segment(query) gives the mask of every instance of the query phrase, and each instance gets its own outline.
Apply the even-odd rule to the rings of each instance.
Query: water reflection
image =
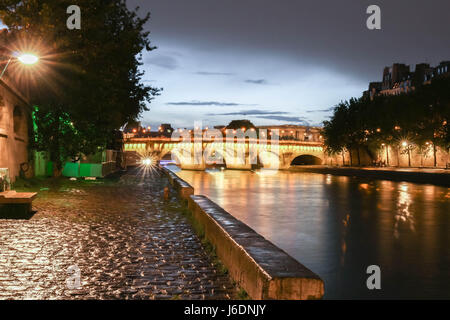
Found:
[[[325,280],[326,298],[450,298],[450,214],[449,189],[430,185],[385,181],[373,181],[354,178],[307,173],[279,172],[275,175],[242,171],[225,170],[220,172],[180,171],[179,175],[194,186],[196,193],[206,195],[237,217],[320,275]],[[366,267],[372,264],[380,265],[382,273],[382,291],[371,291],[366,288]]]
[[[408,191],[408,185],[404,183],[399,186],[399,194],[397,206],[397,212],[395,216],[394,233],[395,238],[399,238],[399,224],[403,222],[408,226],[413,233],[415,231],[414,222],[414,217],[410,211],[411,197]]]

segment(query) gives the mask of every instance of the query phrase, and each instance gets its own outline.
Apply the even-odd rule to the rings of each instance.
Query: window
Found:
[[[15,133],[19,133],[21,129],[23,120],[22,112],[19,106],[15,106],[13,113],[13,119],[14,131]]]

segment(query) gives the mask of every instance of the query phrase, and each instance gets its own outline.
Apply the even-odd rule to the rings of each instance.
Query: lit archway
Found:
[[[322,159],[318,157],[311,155],[306,154],[295,157],[292,161],[291,164],[292,165],[321,165],[322,163]]]

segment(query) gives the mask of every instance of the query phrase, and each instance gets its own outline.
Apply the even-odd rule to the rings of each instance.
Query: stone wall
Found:
[[[30,108],[23,98],[6,84],[0,80],[0,168],[8,168],[12,183],[18,175],[19,177],[21,164],[28,163],[28,136],[30,113]],[[32,170],[30,165],[28,172],[29,175]],[[24,165],[25,171],[28,166]]]
[[[362,147],[360,150],[361,166],[369,166],[373,164],[373,160],[384,162],[387,166],[400,167],[434,167],[434,154],[431,146],[424,150],[420,150],[416,145],[412,145],[409,151],[403,147],[389,146],[388,147],[384,146],[377,151],[371,156]],[[337,165],[342,166],[344,161],[346,166],[350,166],[350,158],[348,150],[344,155],[338,154],[326,157],[325,164],[334,166]],[[436,147],[436,167],[445,168],[450,162],[450,156],[446,151],[439,147]],[[353,166],[358,166],[357,150],[352,150]]]
[[[321,299],[324,294],[324,283],[319,277],[285,252],[266,239],[242,222],[234,217],[208,198],[201,195],[193,195],[194,191],[193,187],[166,168],[162,168],[183,201],[188,203],[188,207],[194,219],[203,229],[205,238],[212,244],[218,257],[228,270],[230,277],[254,299]]]

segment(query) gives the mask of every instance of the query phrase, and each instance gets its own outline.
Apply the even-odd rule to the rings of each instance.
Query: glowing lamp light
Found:
[[[151,158],[146,158],[142,160],[142,164],[146,166],[151,166],[153,162]]]
[[[407,146],[407,142],[405,141],[403,141],[402,144],[403,147],[406,147]]]
[[[27,54],[22,54],[17,57],[18,60],[22,63],[28,65],[32,65],[38,62],[39,60],[39,58],[35,55],[34,54],[26,53]]]

